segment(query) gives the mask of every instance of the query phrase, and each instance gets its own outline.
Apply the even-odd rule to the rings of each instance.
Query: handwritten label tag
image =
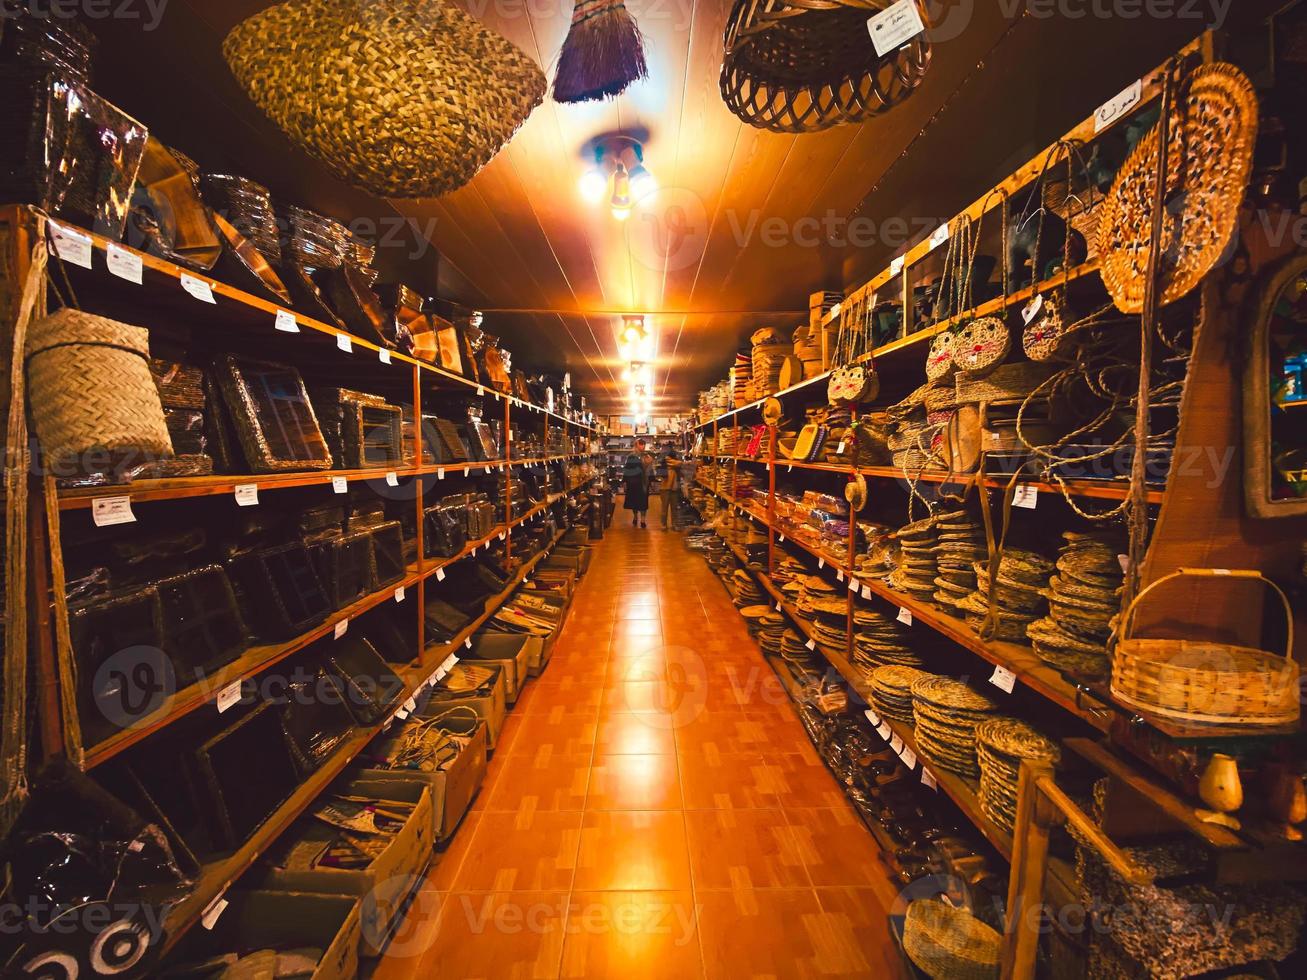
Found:
[[[1139,79],[1095,110],[1093,118],[1094,124],[1094,132],[1097,134],[1123,116],[1140,103],[1142,96],[1142,79]]]
[[[224,713],[239,703],[242,697],[242,681],[236,681],[218,693],[216,700],[216,705],[218,713]]]
[[[342,476],[338,476],[331,479],[332,489],[335,494],[345,494],[348,490],[348,482],[346,478]]]
[[[276,312],[274,324],[276,330],[291,333],[299,333],[300,331],[298,323],[294,315],[288,311],[282,310]]]
[[[855,594],[858,592],[860,586],[858,581],[856,579],[850,578],[848,582],[848,592]]]
[[[900,274],[903,270],[905,262],[905,256],[899,256],[892,260],[889,267],[889,272],[892,277]]]
[[[436,569],[435,575],[438,582],[443,582],[446,577],[445,569],[441,567]]]
[[[837,570],[837,581],[842,582],[844,581],[845,577],[842,570]]]
[[[905,608],[900,607],[897,617],[897,621],[905,625],[910,626],[913,624],[913,616],[911,611]]]
[[[864,585],[861,589],[861,597],[866,600],[871,600],[873,595],[872,591],[869,587]]]
[[[185,273],[181,273],[179,280],[184,291],[197,300],[210,304],[216,305],[216,300],[210,283]]]
[[[344,334],[336,334],[336,341],[338,349],[346,353],[353,353],[352,340],[348,335]]]
[[[397,603],[401,603],[405,601],[406,595],[406,590],[404,586],[396,587],[394,594],[394,601]]]
[[[476,395],[479,397],[484,397],[485,393],[484,387],[478,386]]]
[[[443,481],[445,478],[445,471],[442,467],[437,470],[437,479]]]
[[[899,754],[901,760],[909,771],[914,770],[918,761],[914,751],[910,747],[904,746]]]
[[[104,527],[124,524],[135,523],[136,519],[131,507],[131,500],[129,496],[97,497],[92,504],[92,517],[94,524],[98,527]]]
[[[844,454],[846,447],[846,441],[842,441],[838,443],[836,450],[836,454],[840,455]]]
[[[58,256],[68,263],[87,269],[92,269],[93,243],[91,237],[73,229],[64,227],[53,222],[49,223],[54,249]]]
[[[883,739],[887,740],[892,736],[892,731],[889,725],[886,722],[882,721],[877,728],[877,732]]]
[[[1125,554],[1118,554],[1117,559],[1123,574],[1129,574],[1131,565],[1131,561],[1129,555]]]
[[[867,25],[872,42],[878,56],[883,57],[892,52],[925,30],[925,26],[917,7],[916,0],[898,0],[894,4],[868,19]]]
[[[874,726],[879,725],[881,720],[878,714],[873,709],[869,708],[863,713],[870,723]]]
[[[818,570],[824,569],[825,565],[825,560],[819,558],[818,565]]]
[[[243,507],[256,506],[259,504],[257,484],[245,484],[234,487],[234,495],[237,505]]]
[[[1038,498],[1038,487],[1032,484],[1022,484],[1017,487],[1014,493],[1013,500],[1013,506],[1025,509],[1036,509]]]
[[[335,624],[334,631],[334,639],[340,639],[347,633],[349,626],[349,619],[347,618]]]
[[[393,472],[387,472],[385,479],[386,484],[391,487],[398,487],[399,483],[397,473]]]
[[[143,283],[143,265],[141,256],[113,243],[109,243],[107,250],[107,266],[110,272],[118,277],[138,285]]]
[[[904,747],[902,740],[898,734],[892,734],[890,740],[890,749],[900,755]]]
[[[990,679],[990,683],[1006,693],[1012,693],[1017,679],[1015,674],[1009,670],[997,665]]]
[[[1022,309],[1023,324],[1029,325],[1038,314],[1042,308],[1044,300],[1041,294],[1036,294]]]
[[[929,789],[933,791],[937,791],[937,782],[935,777],[931,771],[923,767],[921,771],[921,784]]]
[[[470,637],[465,639],[464,644],[467,649],[472,649],[472,641]]]
[[[222,915],[229,906],[229,903],[225,896],[219,895],[204,911],[201,916],[201,923],[204,929],[212,931]]]
[[[805,645],[808,650],[811,651],[815,650],[816,646],[815,641],[809,638]]]
[[[929,248],[933,250],[941,245],[949,239],[949,227],[947,221],[938,227],[931,235],[929,239]]]

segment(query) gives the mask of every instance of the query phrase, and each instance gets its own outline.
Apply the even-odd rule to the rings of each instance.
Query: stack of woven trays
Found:
[[[793,345],[779,331],[768,328],[754,332],[752,339],[752,372],[753,394],[754,399],[765,397],[780,390],[780,376],[785,358],[793,353]]]
[[[904,526],[890,535],[899,545],[898,563],[888,580],[890,587],[920,600],[931,601],[936,590],[935,581],[937,574],[936,550],[937,542],[936,518],[929,517]]]
[[[804,368],[804,379],[811,378],[821,373],[822,367],[821,342],[820,329],[813,329],[807,324],[802,324],[797,327],[792,336],[794,355],[802,361]]]
[[[308,268],[339,268],[344,261],[348,250],[349,235],[345,227],[333,219],[296,206],[284,206],[279,213],[285,231],[283,250],[289,258]]]
[[[733,404],[734,408],[739,408],[754,400],[753,375],[752,362],[749,355],[737,352],[730,380]]]
[[[972,780],[979,776],[976,748],[976,727],[999,710],[994,702],[958,680],[941,676],[926,676],[914,682],[911,689],[916,741],[921,755],[945,770]]]
[[[987,548],[983,527],[978,519],[962,510],[936,516],[937,545],[935,554],[937,566],[934,599],[938,604],[956,609],[976,588],[975,563],[987,558]]]
[[[1063,545],[1056,564],[1057,571],[1042,594],[1050,602],[1048,615],[1029,624],[1026,633],[1036,654],[1051,666],[1069,673],[1090,677],[1107,676],[1110,672],[1110,661],[1106,649],[1114,618],[1119,608],[1119,597],[1124,577],[1119,557],[1124,545],[1115,534],[1065,532]]]
[[[898,665],[920,668],[924,665],[921,659],[913,652],[906,627],[895,619],[869,607],[859,606],[854,613],[854,664],[868,675],[881,666]]]
[[[1000,562],[994,597],[996,611],[994,631],[987,638],[1015,642],[1024,642],[1028,625],[1041,617],[1046,609],[1046,601],[1042,593],[1054,567],[1053,563],[1037,553],[1019,549],[1005,549]],[[990,581],[988,562],[976,562],[974,566],[978,590],[957,606],[965,613],[968,624],[980,634],[989,613]]]
[[[1025,722],[1013,718],[999,717],[983,721],[975,730],[977,760],[980,768],[980,782],[979,799],[982,813],[1009,834],[1013,832],[1016,819],[1020,766],[1023,759],[1048,762],[1056,766],[1061,760],[1060,746]]]
[[[792,557],[786,556],[778,565],[772,576],[773,582],[782,585],[808,575],[802,562]]]
[[[764,618],[771,612],[771,607],[763,604],[756,604],[752,605],[746,605],[740,608],[740,614],[745,623],[750,635],[756,639],[761,633]]]
[[[758,634],[758,640],[763,653],[773,656],[779,656],[784,638],[787,631],[787,621],[783,615],[769,609],[768,614],[762,617]]]
[[[735,606],[741,609],[762,604],[764,600],[764,595],[752,575],[742,569],[734,571],[731,581],[731,589]]]
[[[872,673],[870,681],[871,695],[877,714],[908,727],[915,726],[912,686],[917,682],[934,676],[912,666],[892,665],[878,668]]]
[[[268,188],[240,176],[220,174],[206,174],[202,176],[201,187],[204,202],[221,215],[273,265],[278,265],[281,260],[280,230]]]
[[[806,648],[806,641],[795,630],[787,630],[782,637],[780,654],[794,676],[802,682],[814,684],[820,681],[825,672],[825,664]]]

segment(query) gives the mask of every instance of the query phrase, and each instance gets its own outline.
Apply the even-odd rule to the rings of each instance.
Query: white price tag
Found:
[[[506,540],[507,532],[501,532],[498,536],[498,540],[502,541]],[[539,515],[534,515],[533,518],[537,516]]]
[[[398,709],[397,709],[391,719],[403,720],[407,720],[411,712],[406,706],[402,706]]]
[[[299,326],[295,317],[292,313],[284,310],[279,310],[276,312],[274,324],[276,330],[291,333],[300,333]]]
[[[1022,484],[1017,487],[1014,493],[1013,500],[1013,506],[1026,509],[1036,509],[1038,497],[1038,487],[1032,484]]]
[[[886,722],[882,721],[877,728],[877,732],[883,739],[887,740],[892,736],[892,731],[890,727]]]
[[[185,273],[181,273],[179,281],[183,290],[196,299],[203,302],[216,305],[216,300],[210,283]]]
[[[229,903],[224,896],[219,896],[205,909],[201,916],[201,922],[204,929],[209,930],[213,930],[221,916],[229,906]]]
[[[903,270],[905,262],[905,256],[900,256],[890,261],[889,272],[892,277],[900,274]]]
[[[116,496],[95,498],[92,504],[92,517],[94,524],[98,527],[102,527],[133,523],[137,521],[131,507],[131,500],[129,496]]]
[[[54,249],[58,256],[68,263],[87,269],[92,269],[93,243],[91,237],[70,228],[66,228],[53,222],[48,222],[51,233]]]
[[[842,570],[837,570],[837,581],[843,582],[845,578]]]
[[[438,582],[442,582],[446,579],[446,574],[444,568],[442,567],[437,569],[435,574]]]
[[[1017,679],[1015,674],[1009,670],[1000,666],[996,666],[990,679],[990,683],[1009,694],[1013,692]]]
[[[484,469],[485,473],[488,475],[492,473],[492,470],[490,466],[485,466]]]
[[[891,735],[890,742],[890,749],[897,754],[901,754],[904,747],[902,740],[897,733]]]
[[[787,473],[788,473],[792,472],[793,468],[793,464],[789,464],[788,466],[787,464]]]
[[[333,493],[338,494],[345,494],[348,490],[348,482],[346,478],[342,476],[332,477],[331,481]]]
[[[866,600],[871,600],[873,594],[871,589],[867,586],[862,586],[861,591],[861,597]]]
[[[814,651],[816,647],[815,640],[810,639],[805,644],[806,648],[810,651]]]
[[[445,471],[442,467],[437,470],[437,479],[443,481],[445,478]]]
[[[450,654],[441,667],[447,672],[451,670],[460,662],[459,657],[455,654]],[[471,645],[470,638],[467,642],[469,649]]]
[[[910,610],[900,607],[897,617],[897,621],[905,625],[910,626],[913,624],[913,616]]]
[[[950,233],[948,223],[944,222],[931,235],[929,241],[929,248],[933,250],[941,245],[948,240]]]
[[[818,570],[824,569],[825,565],[824,559],[819,558],[818,565]]]
[[[393,472],[387,472],[385,479],[386,484],[391,487],[398,487],[399,483],[397,473]]]
[[[778,543],[784,544],[782,543],[784,543],[786,539],[784,534],[780,534],[778,538]]]
[[[410,698],[403,704],[403,710],[406,712],[411,713],[415,711],[417,706],[415,698]]]
[[[107,250],[107,266],[110,272],[118,277],[139,285],[143,283],[143,263],[139,255],[113,243],[109,243]]]
[[[782,606],[780,602],[775,603],[775,611],[780,612],[782,612]]]
[[[484,387],[479,386],[477,389],[477,396],[482,398],[485,394],[485,390]]]
[[[853,594],[857,594],[859,590],[859,583],[856,579],[850,578],[848,582],[848,591]]]
[[[380,363],[388,365],[392,363],[390,350],[383,347],[378,349],[378,355]]]
[[[894,4],[868,19],[867,26],[874,48],[878,56],[883,57],[892,52],[925,30],[925,26],[918,9],[916,0],[898,0]]]
[[[259,502],[258,495],[258,488],[257,484],[245,484],[234,487],[234,495],[236,504],[242,507],[257,506]]]
[[[867,719],[873,726],[877,726],[880,724],[881,720],[878,714],[873,709],[869,708],[863,713]]]
[[[346,618],[335,624],[334,631],[334,639],[340,639],[347,633],[349,626],[349,619]]]
[[[216,698],[216,706],[219,713],[224,713],[239,703],[242,697],[242,681],[237,681],[220,691]]]
[[[475,556],[480,545],[472,547],[470,554],[471,557],[475,557]]]
[[[1029,325],[1038,314],[1042,308],[1043,304],[1043,299],[1042,294],[1036,294],[1022,309],[1023,324]]]
[[[840,455],[844,454],[846,447],[846,441],[842,441],[838,443],[836,450],[836,454]]]
[[[1117,559],[1123,574],[1129,574],[1131,563],[1129,555],[1125,554],[1118,554]]]
[[[353,353],[352,340],[347,334],[336,334],[336,342],[338,349],[346,353]]]
[[[1094,133],[1098,133],[1134,108],[1142,100],[1142,79],[1135,82],[1099,107],[1094,113]]]
[[[917,757],[911,748],[904,746],[902,750],[899,754],[901,760],[910,772],[915,769],[917,762]]]
[[[933,791],[937,791],[937,782],[935,776],[927,769],[924,766],[921,771],[921,784],[929,789]]]
[[[470,637],[465,638],[464,644],[467,649],[472,649],[472,641]]]
[[[404,586],[396,587],[394,594],[394,601],[397,603],[402,603],[406,597],[406,590]]]

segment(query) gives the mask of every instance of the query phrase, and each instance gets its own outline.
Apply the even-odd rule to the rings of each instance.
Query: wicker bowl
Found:
[[[1002,940],[998,932],[964,909],[956,909],[936,899],[918,899],[907,906],[903,938],[904,949],[915,965],[935,980],[993,980],[999,976]]]

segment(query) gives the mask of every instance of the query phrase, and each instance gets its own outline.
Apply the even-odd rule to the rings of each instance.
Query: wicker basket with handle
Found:
[[[1255,570],[1182,568],[1151,583],[1136,596],[1124,614],[1113,658],[1111,692],[1118,701],[1128,706],[1181,721],[1223,725],[1267,726],[1294,723],[1299,719],[1299,666],[1292,660],[1293,620],[1289,602],[1280,588]],[[1230,577],[1261,580],[1275,592],[1283,606],[1287,619],[1286,652],[1283,656],[1258,649],[1204,640],[1137,638],[1131,634],[1135,615],[1143,598],[1163,583],[1183,577]]]

